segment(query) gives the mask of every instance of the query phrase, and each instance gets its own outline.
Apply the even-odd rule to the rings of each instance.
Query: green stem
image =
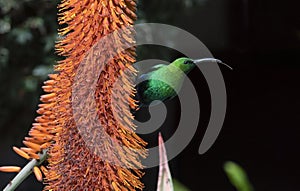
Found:
[[[33,159],[25,166],[22,169],[14,178],[3,190],[4,191],[13,191],[29,176],[32,172],[32,170],[34,166],[38,166],[46,160],[47,156],[47,151],[45,148],[39,155],[40,159],[39,160]]]

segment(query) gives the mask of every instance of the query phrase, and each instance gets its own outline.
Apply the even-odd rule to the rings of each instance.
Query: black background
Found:
[[[177,157],[171,161],[172,172],[177,178],[192,190],[234,190],[227,180],[222,168],[225,161],[231,160],[240,164],[246,169],[255,190],[283,190],[287,191],[298,190],[300,186],[299,181],[300,176],[299,153],[298,147],[300,136],[298,116],[300,104],[299,78],[300,72],[299,53],[299,16],[296,11],[297,3],[290,1],[283,2],[279,1],[209,1],[203,8],[192,11],[189,16],[181,17],[180,26],[198,37],[212,52],[215,57],[219,58],[234,68],[233,72],[223,66],[219,66],[223,73],[227,88],[228,104],[226,117],[222,131],[212,148],[203,155],[198,155],[198,149],[205,131],[209,117],[210,101],[208,91],[200,71],[192,71],[189,75],[198,92],[201,108],[200,122],[197,133],[189,146]],[[175,121],[180,115],[180,110],[173,114],[169,113],[168,119],[162,128],[168,138],[168,129],[177,125]],[[179,106],[178,99],[167,102],[170,111]],[[157,169],[149,169],[153,174],[146,173],[145,179],[156,176]],[[149,181],[148,185],[154,186],[145,190],[155,190],[155,181]]]

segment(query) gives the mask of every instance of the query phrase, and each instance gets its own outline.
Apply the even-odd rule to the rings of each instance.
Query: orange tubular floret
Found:
[[[37,180],[41,182],[43,179],[42,173],[40,169],[36,166],[34,166],[33,171]]]
[[[40,158],[38,154],[34,153],[29,153],[27,154],[31,157],[30,158],[39,160]]]
[[[16,147],[13,147],[13,149],[17,154],[26,159],[30,159],[30,157],[27,153]]]
[[[38,144],[27,141],[23,141],[23,144],[37,152],[41,151],[40,150],[40,145]]]
[[[48,172],[49,171],[45,168],[47,167],[44,167],[42,164],[40,167],[40,169],[43,173],[45,176]]]
[[[3,172],[18,172],[22,169],[20,167],[14,166],[2,166],[1,168],[0,166],[0,171]]]

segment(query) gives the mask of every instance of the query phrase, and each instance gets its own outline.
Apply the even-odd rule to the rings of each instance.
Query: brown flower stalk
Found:
[[[13,148],[19,155],[27,159],[39,159],[39,154],[43,149],[48,149],[48,168],[40,167],[45,176],[45,190],[114,190],[118,191],[142,189],[143,185],[139,179],[143,174],[139,170],[142,166],[139,160],[139,156],[146,156],[146,151],[144,147],[146,143],[131,130],[135,127],[132,122],[133,117],[128,110],[129,105],[135,108],[135,102],[131,97],[135,90],[126,70],[136,73],[131,64],[135,62],[135,49],[131,48],[116,53],[112,60],[105,64],[105,51],[109,52],[120,44],[134,41],[131,30],[122,35],[114,35],[114,40],[103,45],[101,55],[94,62],[85,62],[85,64],[104,66],[98,80],[94,99],[96,103],[97,119],[106,133],[110,136],[111,140],[101,139],[102,135],[96,133],[100,131],[87,119],[82,119],[78,115],[73,113],[72,96],[72,90],[79,67],[91,48],[103,37],[123,27],[132,27],[135,18],[136,0],[63,0],[59,7],[59,24],[65,27],[58,32],[63,38],[57,42],[56,48],[59,55],[64,56],[64,60],[58,62],[55,68],[56,73],[49,75],[50,79],[44,83],[43,90],[48,93],[40,97],[42,102],[36,112],[41,115],[36,118],[28,135],[23,142],[26,147]],[[86,120],[86,129],[84,133],[90,133],[88,145],[79,132],[74,119],[74,114],[82,120]],[[103,149],[108,157],[109,155],[110,161],[104,159],[97,151]],[[37,178],[41,179],[41,172],[36,166],[33,170]],[[117,80],[121,80],[122,86],[113,86]],[[94,148],[89,147],[91,143],[96,144]],[[121,120],[116,119],[116,114]],[[78,80],[86,80],[83,78]]]

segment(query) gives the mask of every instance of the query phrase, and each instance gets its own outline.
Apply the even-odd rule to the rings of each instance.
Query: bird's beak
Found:
[[[209,58],[205,58],[201,59],[196,59],[192,61],[196,64],[204,62],[214,62],[222,64],[226,66],[232,70],[232,67],[231,67],[220,60],[219,59]]]

